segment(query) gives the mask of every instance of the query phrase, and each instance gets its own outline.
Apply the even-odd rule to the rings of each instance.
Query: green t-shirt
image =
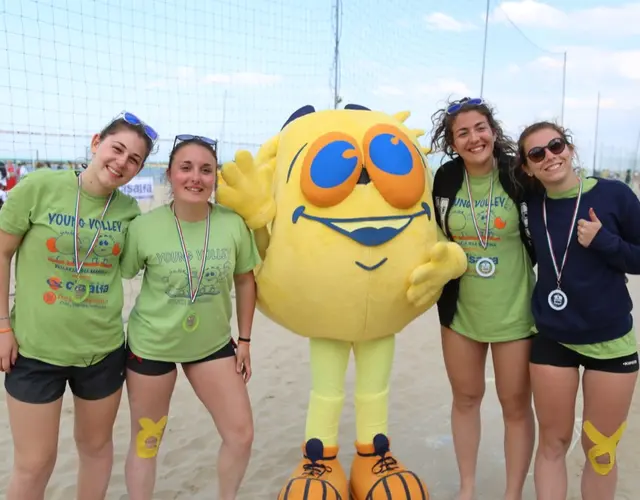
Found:
[[[84,258],[97,230],[101,228],[100,235],[91,253],[87,258],[81,271],[80,283],[88,287],[86,300],[75,303],[74,231],[77,178],[75,171],[56,171],[49,169],[41,169],[23,178],[9,193],[7,201],[0,211],[0,230],[23,238],[16,255],[16,285],[14,306],[11,313],[13,327],[21,355],[61,366],[86,366],[98,362],[124,342],[124,330],[122,318],[123,290],[119,263],[130,221],[141,213],[136,200],[120,191],[116,191],[103,221],[99,220],[108,197],[91,196],[82,189],[80,199],[79,236],[80,261]]]
[[[592,344],[582,344],[578,345],[570,344],[562,344],[578,353],[591,358],[602,359],[612,359],[633,354],[637,351],[637,343],[634,328],[624,336],[610,341]],[[548,193],[549,198],[566,198],[577,197],[579,187],[576,186],[568,190],[558,193]],[[590,177],[583,177],[583,192],[589,192],[597,183],[597,179]]]
[[[464,249],[468,259],[468,268],[461,278],[456,312],[451,327],[454,331],[480,342],[500,342],[517,340],[531,336],[534,323],[530,303],[535,281],[535,274],[525,247],[522,242],[519,229],[519,208],[505,192],[498,178],[498,171],[494,169],[492,173],[481,176],[469,176],[470,185],[480,234],[484,238],[487,221],[487,201],[492,176],[493,180],[492,205],[489,225],[489,240],[486,250],[481,247],[474,225],[466,183],[464,182],[449,213],[448,224],[455,241]],[[480,258],[492,259],[496,270],[490,277],[482,277],[475,268]],[[487,269],[480,267],[480,273]]]
[[[210,222],[210,237],[203,277],[195,304],[191,304],[186,265],[172,210],[168,204],[141,215],[131,225],[121,263],[123,276],[130,279],[144,268],[142,287],[128,321],[128,343],[132,352],[142,358],[161,361],[188,362],[203,358],[223,347],[230,339],[232,311],[231,294],[234,274],[242,274],[253,270],[260,261],[253,235],[239,215],[220,205],[213,205]],[[204,245],[206,220],[195,222],[180,221],[189,258],[194,287],[196,287]],[[195,312],[199,320],[194,331],[186,331],[183,327],[184,320],[191,312]]]

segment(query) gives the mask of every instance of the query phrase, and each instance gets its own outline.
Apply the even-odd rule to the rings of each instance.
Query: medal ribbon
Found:
[[[175,211],[175,203],[173,206],[173,212],[179,238],[186,264],[190,296],[190,300],[192,304],[195,302],[203,277],[204,273],[210,233],[210,219],[211,211],[210,206],[207,213],[204,245],[200,269],[196,286],[194,290],[191,269],[191,268],[181,226]]]
[[[580,202],[581,198],[583,185],[582,178],[579,176],[579,189],[569,231],[567,243],[560,268],[558,267],[553,248],[551,236],[548,229],[546,203],[547,197],[545,192],[543,203],[543,220],[549,249],[557,280],[558,289],[560,289],[561,276],[567,259],[568,251],[577,217]]]
[[[78,175],[78,185],[76,202],[75,207],[74,234],[74,266],[78,275],[81,271],[86,260],[92,251],[99,237],[101,230],[101,224],[112,201],[115,191],[112,191],[106,202],[99,219],[98,228],[87,252],[84,258],[80,262],[79,253],[79,224],[80,202],[82,179],[82,175]]]
[[[486,219],[485,235],[483,241],[476,217],[474,206],[474,201],[472,197],[468,175],[466,167],[464,171],[465,177],[465,181],[467,188],[473,222],[475,230],[482,248],[486,250],[488,243],[492,199],[492,195],[494,179],[493,170],[491,175],[489,195],[488,196],[488,203]]]

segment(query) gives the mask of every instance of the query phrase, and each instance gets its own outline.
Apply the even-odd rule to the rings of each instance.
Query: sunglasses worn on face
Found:
[[[125,111],[123,111],[111,121],[113,122],[119,119],[122,119],[129,124],[135,126],[141,127],[152,142],[155,143],[159,137],[157,132],[154,129],[132,113]]]
[[[453,103],[447,108],[446,113],[449,115],[454,114],[461,110],[463,107],[470,106],[480,106],[485,104],[485,101],[481,98],[470,98],[466,97],[462,99]]]
[[[549,150],[552,154],[557,155],[561,154],[564,151],[567,144],[563,138],[554,138],[545,146],[538,146],[531,149],[529,151],[527,154],[528,159],[535,163],[539,163],[545,159],[546,155],[546,150]]]
[[[193,140],[197,140],[205,143],[213,147],[214,151],[218,152],[217,151],[217,141],[213,139],[207,137],[188,134],[180,134],[175,137],[174,142],[173,149],[180,142]]]

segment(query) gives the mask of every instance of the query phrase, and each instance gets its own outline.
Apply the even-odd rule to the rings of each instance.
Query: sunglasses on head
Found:
[[[130,125],[137,126],[141,127],[152,142],[155,143],[159,137],[157,132],[154,129],[132,113],[124,111],[117,116],[111,122],[121,119]]]
[[[462,99],[453,103],[445,110],[448,115],[454,114],[461,110],[464,106],[480,106],[485,104],[485,101],[481,98],[470,98],[466,97]]]
[[[213,147],[214,151],[218,152],[217,151],[217,141],[213,139],[207,137],[188,134],[180,134],[175,137],[174,141],[173,148],[180,142],[196,140],[203,142]]]
[[[535,163],[539,163],[545,159],[546,155],[546,150],[548,150],[553,154],[558,155],[562,153],[565,149],[567,144],[563,138],[558,137],[551,140],[549,142],[546,146],[537,146],[529,150],[527,154],[528,159]]]

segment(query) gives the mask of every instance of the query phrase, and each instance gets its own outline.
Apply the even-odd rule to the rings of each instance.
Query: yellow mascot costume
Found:
[[[388,397],[396,334],[435,304],[445,283],[463,274],[468,263],[460,246],[444,241],[434,219],[430,171],[417,139],[423,132],[406,128],[407,111],[393,116],[357,105],[347,105],[345,109],[318,111],[307,105],[294,112],[277,135],[262,145],[255,159],[247,151],[238,151],[234,161],[222,165],[217,201],[237,211],[254,232],[263,263],[256,271],[259,309],[269,318],[293,332],[310,339],[312,382],[302,459],[279,494],[279,500],[348,500],[350,493],[354,500],[426,500],[429,496],[425,484],[392,455],[388,435]],[[356,362],[356,452],[348,479],[339,460],[338,426],[345,396],[344,381],[351,350]]]

